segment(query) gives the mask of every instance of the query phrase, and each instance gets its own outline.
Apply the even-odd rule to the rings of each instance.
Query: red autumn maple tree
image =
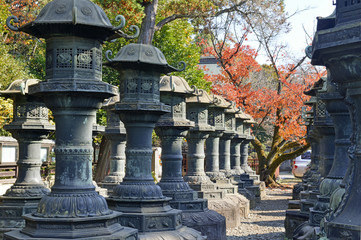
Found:
[[[308,149],[310,145],[305,141],[306,133],[306,129],[302,115],[304,108],[303,103],[310,98],[302,93],[324,74],[316,71],[308,71],[306,74],[296,70],[299,65],[290,64],[278,66],[260,66],[255,59],[257,55],[256,51],[245,45],[236,45],[223,47],[223,51],[218,51],[217,46],[209,47],[205,49],[206,54],[210,54],[216,58],[220,67],[220,73],[215,75],[205,75],[207,80],[212,81],[213,85],[212,91],[216,94],[222,95],[231,101],[233,101],[256,120],[257,124],[254,128],[255,139],[252,142],[257,154],[259,161],[259,169],[261,177],[268,184],[274,184],[274,175],[277,168],[282,162],[296,157]],[[262,129],[266,129],[271,139],[268,143],[262,142],[257,136],[258,131]],[[257,76],[263,76],[258,72],[267,71],[271,73],[267,83],[266,78],[264,84],[261,79],[257,79]],[[267,144],[269,151],[265,152],[264,144]],[[256,79],[260,84],[253,84]]]

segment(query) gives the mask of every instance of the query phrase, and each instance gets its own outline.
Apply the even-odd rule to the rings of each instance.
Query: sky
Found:
[[[332,2],[335,0],[285,0],[286,11],[290,14],[300,10],[307,9],[291,17],[289,21],[291,24],[292,30],[288,33],[282,36],[282,38],[278,40],[288,45],[288,51],[296,58],[301,58],[304,54],[304,50],[307,45],[305,30],[307,31],[307,33],[313,37],[316,27],[317,22],[315,18],[319,16],[324,17],[331,15],[335,7]],[[261,53],[257,60],[262,64],[265,60]],[[312,40],[308,40],[309,44]],[[303,26],[305,29],[304,31]]]

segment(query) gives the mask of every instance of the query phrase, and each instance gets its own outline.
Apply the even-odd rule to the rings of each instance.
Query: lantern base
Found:
[[[118,222],[118,217],[123,214],[114,211],[112,214],[98,217],[78,218],[47,218],[35,217],[30,214],[22,216],[26,219],[26,225],[23,229],[6,233],[4,237],[5,240],[31,240],[35,239],[52,240],[70,239],[93,240],[137,240],[137,230],[121,226]]]
[[[244,174],[240,175],[234,175],[230,178],[233,179],[233,180],[238,182],[240,181],[244,182],[245,186],[245,187],[250,186],[252,186],[254,184],[254,180],[249,178],[249,176]]]
[[[2,217],[0,220],[0,239],[3,239],[3,233],[19,229],[25,227],[25,221],[22,217],[22,215],[36,212],[38,204],[41,198],[42,197],[30,197],[26,198],[14,197],[2,197],[2,202],[0,206],[0,216]]]
[[[197,192],[189,188],[188,183],[187,185],[190,190],[186,189],[182,190],[164,190],[164,183],[160,182],[158,184],[162,187],[164,196],[171,197],[170,206],[173,208],[178,209],[183,211],[182,216],[182,222],[184,226],[190,227],[199,231],[204,235],[206,235],[208,240],[226,240],[226,222],[225,217],[214,211],[208,209],[208,199],[199,199]],[[169,189],[169,184],[167,184],[168,188]]]
[[[223,190],[217,189],[215,184],[211,182],[207,183],[203,183],[193,184],[189,183],[189,186],[194,190],[198,192],[198,196],[199,198],[214,199],[221,199],[226,196],[224,195],[226,194],[225,190]]]
[[[207,236],[207,240],[227,240],[226,233],[226,218],[220,214],[215,211],[208,209],[201,211],[183,211],[182,216],[182,221],[184,226],[190,227],[199,231],[203,234]]]
[[[194,240],[204,240],[208,238],[206,237],[201,235],[201,233],[193,229],[184,226],[176,230],[170,231],[147,232],[141,233],[139,235],[139,240],[161,240],[165,239],[170,240],[181,240],[185,239]]]
[[[234,228],[238,227],[240,225],[241,221],[240,221],[243,216],[244,218],[246,214],[247,216],[249,212],[249,202],[246,198],[239,195],[237,196],[230,194],[228,195],[222,199],[208,199],[208,203],[209,209],[213,210],[225,217],[227,221],[226,222],[226,227],[227,229]]]
[[[230,180],[226,178],[224,179],[216,180],[215,182],[218,189],[226,190],[226,193],[229,194],[237,194],[238,192],[238,187],[232,184]]]
[[[251,192],[245,188],[242,188],[238,187],[238,193],[243,196],[245,197],[249,200],[250,204],[250,209],[254,209],[256,207],[256,203],[257,203],[255,195]]]
[[[299,210],[287,210],[286,213],[285,224],[284,222],[285,228],[285,238],[290,239],[294,238],[293,237],[294,232],[298,226],[307,221],[308,221],[309,215],[308,213],[304,213]]]
[[[107,193],[109,197],[113,192],[114,188],[115,188],[119,185],[119,181],[118,183],[106,182],[101,182],[99,185],[103,188],[107,189]]]
[[[122,199],[114,196],[107,199],[110,209],[118,210],[123,212],[119,219],[122,225],[138,229],[140,233],[139,235],[139,239],[146,240],[160,239],[180,240],[185,239],[187,235],[189,240],[193,239],[195,240],[204,239],[200,233],[192,229],[182,226],[182,211],[177,209],[172,209],[169,204],[170,198],[148,200],[134,199]]]

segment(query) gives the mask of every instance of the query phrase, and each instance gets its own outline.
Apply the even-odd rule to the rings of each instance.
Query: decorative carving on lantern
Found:
[[[194,239],[203,239],[200,233],[192,229],[182,226],[182,212],[169,206],[170,199],[164,196],[160,187],[154,183],[151,170],[152,152],[152,132],[156,124],[162,115],[171,113],[172,107],[160,102],[159,80],[161,74],[182,70],[169,66],[162,52],[152,45],[136,44],[129,44],[121,49],[113,59],[109,58],[111,51],[106,54],[109,61],[106,65],[120,71],[120,101],[115,104],[114,109],[119,115],[121,120],[124,124],[127,133],[126,160],[125,176],[120,184],[114,188],[113,193],[107,200],[110,207],[115,210],[125,212],[119,219],[123,225],[132,226],[138,229],[142,239],[152,239],[154,235],[166,239],[170,238],[179,239],[187,238]],[[188,128],[190,122],[185,122]]]
[[[18,20],[15,16],[8,17],[7,24],[10,29],[27,33],[38,38],[44,38],[46,43],[46,73],[45,80],[29,87],[29,94],[42,98],[48,108],[52,110],[56,127],[56,142],[55,147],[56,163],[55,182],[50,193],[41,199],[36,213],[25,216],[26,220],[26,226],[23,230],[11,232],[6,235],[4,239],[37,239],[51,236],[55,238],[73,238],[116,239],[137,238],[137,230],[123,227],[118,222],[119,213],[109,210],[105,199],[96,192],[92,180],[92,130],[96,112],[105,98],[117,95],[116,87],[101,81],[102,43],[120,37],[130,37],[120,30],[125,24],[124,17],[116,17],[120,22],[119,26],[112,26],[104,11],[98,6],[88,0],[55,0],[48,3],[41,11],[35,20],[22,26],[12,26],[13,22],[17,24]],[[131,28],[138,33],[137,27]]]
[[[155,131],[161,140],[162,152],[162,176],[161,180],[158,184],[162,189],[164,195],[173,199],[170,203],[172,207],[183,210],[182,217],[183,224],[202,232],[209,239],[217,240],[226,238],[225,226],[225,218],[216,212],[208,209],[208,200],[198,198],[197,193],[189,187],[188,183],[184,182],[182,175],[182,145],[183,139],[186,135],[189,128],[194,126],[194,123],[186,119],[186,108],[185,97],[192,96],[197,93],[197,89],[189,87],[187,83],[183,78],[172,76],[163,76],[160,82],[160,94],[161,101],[171,106],[171,112],[166,114],[161,117],[156,126]]]
[[[41,141],[46,138],[48,134],[56,128],[48,122],[48,110],[43,103],[38,99],[28,95],[28,87],[39,82],[37,79],[22,79],[13,81],[6,90],[0,92],[1,96],[13,99],[13,121],[3,128],[12,133],[13,137],[17,139],[19,146],[19,157],[17,164],[19,169],[17,178],[15,183],[12,187],[8,189],[4,195],[0,197],[0,215],[4,217],[0,221],[0,235],[2,238],[2,233],[25,226],[25,222],[21,215],[24,213],[32,213],[36,211],[39,202],[41,198],[50,192],[45,186],[40,175],[40,168],[42,164],[40,155]]]

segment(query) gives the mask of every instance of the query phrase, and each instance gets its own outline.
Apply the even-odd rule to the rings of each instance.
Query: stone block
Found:
[[[300,209],[301,206],[300,201],[301,200],[289,200],[288,205],[288,209]]]
[[[285,237],[289,239],[291,239],[293,238],[293,234],[296,228],[303,223],[307,221],[308,221],[309,215],[301,212],[302,211],[296,210],[288,210],[286,211],[285,226]]]
[[[223,199],[215,200],[210,200],[208,201],[209,209],[213,210],[224,216],[226,219],[226,229],[238,227],[240,224],[241,215],[240,212],[240,204],[237,202],[233,202],[228,196]]]

